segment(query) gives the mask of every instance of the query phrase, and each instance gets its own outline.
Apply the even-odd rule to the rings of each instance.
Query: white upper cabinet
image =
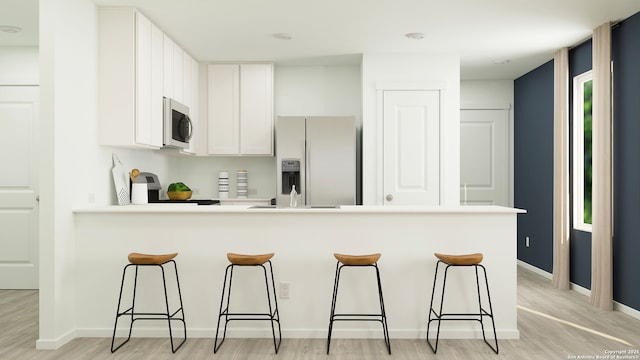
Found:
[[[239,64],[213,64],[208,66],[208,153],[213,155],[224,154],[239,154]]]
[[[134,147],[145,147],[162,148],[163,110],[162,96],[163,92],[162,74],[163,64],[163,33],[139,12],[132,8],[100,8],[99,13],[99,138],[102,145]]]
[[[174,71],[174,58],[173,53],[174,49],[177,45],[173,41],[172,39],[165,34],[163,38],[163,96],[169,98],[174,98],[174,81],[173,77]]]
[[[199,63],[185,51],[168,36],[164,34],[163,45],[163,57],[164,61],[163,72],[163,97],[172,98],[188,107],[190,116],[195,135],[199,132],[199,101],[198,97],[199,93],[198,79],[199,69]],[[196,154],[197,136],[194,135],[190,141],[190,147],[180,151],[183,153]]]
[[[183,49],[176,45],[173,48],[173,98],[179,102],[184,103],[184,53]]]
[[[212,64],[208,66],[208,154],[213,155],[273,155],[273,63],[242,63],[240,64]]]
[[[252,154],[273,155],[273,102],[273,64],[240,64],[240,154]]]

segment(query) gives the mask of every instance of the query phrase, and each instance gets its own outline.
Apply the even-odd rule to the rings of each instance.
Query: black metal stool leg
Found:
[[[391,355],[391,348],[389,335],[387,323],[386,314],[383,297],[382,287],[381,282],[379,270],[376,263],[374,264],[377,280],[379,297],[381,313],[381,319],[383,330],[383,334],[385,342],[389,355]]]
[[[220,307],[217,326],[216,330],[216,334],[214,344],[214,353],[216,353],[224,341],[226,337],[226,332],[227,324],[229,320],[228,318],[229,302],[231,290],[231,286],[233,273],[233,266],[235,266],[231,264],[226,267],[221,299],[220,303]],[[224,325],[223,336],[219,344],[218,343],[218,337],[221,318],[224,316],[225,317],[225,321]],[[226,307],[224,306],[225,292],[227,288],[227,277],[229,277],[228,293],[226,297],[227,301]]]
[[[439,335],[442,318],[444,297],[446,285],[447,273],[450,265],[446,265],[444,273],[440,305],[437,313],[433,307],[433,300],[434,298],[438,271],[439,267],[442,262],[438,261],[436,265],[436,269],[434,277],[434,282],[431,301],[429,316],[429,320],[427,328],[427,342],[432,350],[434,354],[437,353],[438,344],[439,340]],[[432,321],[436,321],[438,322],[436,334],[436,341],[434,346],[429,339],[429,326]],[[434,318],[430,317],[433,313]]]
[[[438,319],[432,319],[432,315],[437,315],[433,309],[433,304],[435,293],[436,283],[437,279],[437,275],[439,267],[439,261],[436,265],[436,266],[433,283],[429,310],[427,327],[426,340],[428,344],[434,353],[436,353],[437,349],[437,343],[435,349],[434,346],[430,343],[429,339],[430,327],[432,321],[436,321]]]
[[[336,271],[334,279],[334,284],[332,296],[332,301],[330,315],[327,343],[327,353],[329,355],[331,338],[335,313],[335,309],[337,297],[338,288],[340,273],[342,266],[340,266],[340,262],[337,262],[336,267]]]
[[[129,264],[124,267],[123,273],[120,291],[113,334],[112,340],[111,351],[113,353],[127,343],[131,338],[133,324],[136,319],[134,318],[135,312],[134,310],[135,306],[135,302],[137,285],[138,265]],[[120,311],[123,289],[127,271],[130,266],[135,266],[134,279],[134,283],[132,299],[132,304],[130,308],[121,312]],[[115,338],[117,327],[118,321],[120,317],[126,315],[130,315],[130,326],[127,339],[114,348]]]
[[[269,314],[272,331],[275,353],[277,354],[280,346],[281,340],[281,331],[279,319],[279,313],[278,309],[277,298],[275,288],[275,283],[273,275],[273,271],[271,262],[269,259],[269,269],[271,276],[275,310],[272,308],[269,290],[269,284],[268,280],[267,271],[264,265],[259,265],[263,268],[263,272],[265,277],[265,281],[267,297],[269,309]],[[278,341],[276,341],[276,338],[274,322],[278,323]]]
[[[186,339],[186,324],[184,319],[184,315],[182,301],[176,263],[172,260],[168,262],[173,262],[175,271],[178,292],[180,304],[180,308],[176,310],[173,314],[170,313],[165,273],[163,264],[159,265],[162,274],[164,291],[167,320],[169,331],[170,341],[173,354],[185,343]],[[175,348],[174,343],[171,322],[173,320],[177,320],[183,323],[184,332],[184,336],[182,342]],[[182,312],[182,318],[173,318],[178,312]]]
[[[496,331],[491,300],[489,289],[488,280],[486,272],[486,268],[482,265],[478,264],[479,265],[475,265],[476,278],[478,297],[479,311],[480,317],[480,321],[484,343],[485,342],[497,355],[499,351]],[[489,313],[482,307],[482,304],[480,292],[480,288],[478,272],[478,267],[481,267],[483,271],[485,282],[489,307]],[[495,347],[491,344],[489,342],[486,337],[485,332],[483,321],[483,316],[487,316],[491,319],[494,336],[495,343]]]

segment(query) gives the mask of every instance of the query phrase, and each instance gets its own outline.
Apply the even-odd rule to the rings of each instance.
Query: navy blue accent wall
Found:
[[[571,230],[570,239],[570,281],[583,287],[589,289],[591,288],[591,249],[592,245],[590,232],[586,232],[575,230]],[[569,51],[569,80],[571,84],[574,77],[592,69],[592,41],[588,40]],[[573,87],[569,86],[570,113],[569,111],[570,132],[573,133]],[[572,159],[572,141],[570,147],[570,167],[573,164]],[[570,182],[570,193],[573,193],[573,180],[571,177]],[[570,206],[571,218],[573,220],[572,206]]]
[[[638,259],[640,255],[640,149],[640,132],[639,128],[640,112],[640,13],[625,20],[612,30],[612,59],[614,63],[614,133],[614,237],[613,244],[614,300],[636,309],[640,310],[640,288],[638,280]]]
[[[553,224],[553,109],[553,60],[514,81],[514,207],[525,209],[528,213],[518,216],[518,259],[549,272],[552,272],[552,258],[553,244],[552,240]],[[528,235],[530,239],[530,247],[525,247],[525,239]]]
[[[614,64],[613,89],[614,135],[614,237],[613,244],[614,300],[640,311],[640,287],[638,283],[638,260],[640,253],[640,44],[640,12],[617,25],[612,32],[612,57]],[[518,215],[518,259],[552,273],[552,250],[553,114],[553,61],[549,61],[514,81],[514,158],[515,206],[528,210],[528,214]],[[571,281],[586,288],[590,288],[591,258],[591,237],[588,232],[571,231]],[[571,76],[579,74],[591,68],[591,43],[587,42],[570,51],[570,68]],[[531,236],[531,248],[524,248],[524,236]]]

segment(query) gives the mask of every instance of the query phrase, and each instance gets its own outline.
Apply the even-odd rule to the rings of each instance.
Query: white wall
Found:
[[[75,127],[95,117],[95,39],[90,38],[95,32],[95,6],[87,0],[56,0],[40,2],[40,75],[41,85],[40,200],[40,332],[37,348],[56,348],[72,337],[74,327],[73,310],[75,306],[74,287],[74,266],[73,217],[71,211],[75,195],[74,186],[82,178],[73,174],[82,174],[86,159],[82,145],[84,133]],[[83,150],[79,152],[74,151],[76,147]]]
[[[0,85],[39,85],[39,71],[38,48],[34,47],[0,47]]]
[[[441,112],[441,182],[440,186],[442,205],[457,205],[459,201],[459,152],[459,140],[460,136],[459,121],[460,93],[459,57],[451,55],[417,54],[364,54],[362,69],[363,113],[363,204],[370,205],[382,203],[382,137],[381,130],[382,126],[380,110],[382,105],[378,103],[378,95],[377,91],[388,86],[396,86],[422,84],[444,86],[442,94],[444,102]]]
[[[460,86],[461,108],[481,105],[486,108],[486,106],[500,106],[511,105],[511,112],[513,112],[513,101],[514,95],[513,84],[513,80],[487,80],[483,81],[461,81]]]
[[[303,66],[275,66],[275,110],[276,116],[299,116],[303,115],[310,116],[355,116],[359,124],[362,110],[361,105],[361,74],[360,65]]]
[[[92,0],[53,0],[40,2],[40,38],[39,59],[41,119],[40,160],[40,245],[40,332],[36,347],[42,349],[51,349],[59,347],[72,338],[75,325],[73,310],[75,306],[75,248],[73,228],[73,209],[79,207],[114,204],[116,200],[111,172],[112,162],[111,158],[112,152],[118,153],[126,166],[150,165],[167,173],[170,158],[145,151],[113,149],[99,146],[97,139],[97,28],[96,6]]]

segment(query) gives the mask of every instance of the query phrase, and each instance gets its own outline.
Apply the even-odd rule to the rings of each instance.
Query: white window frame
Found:
[[[580,231],[592,232],[592,225],[584,222],[584,127],[584,83],[594,78],[591,70],[577,76],[573,80],[573,180],[573,228]]]

